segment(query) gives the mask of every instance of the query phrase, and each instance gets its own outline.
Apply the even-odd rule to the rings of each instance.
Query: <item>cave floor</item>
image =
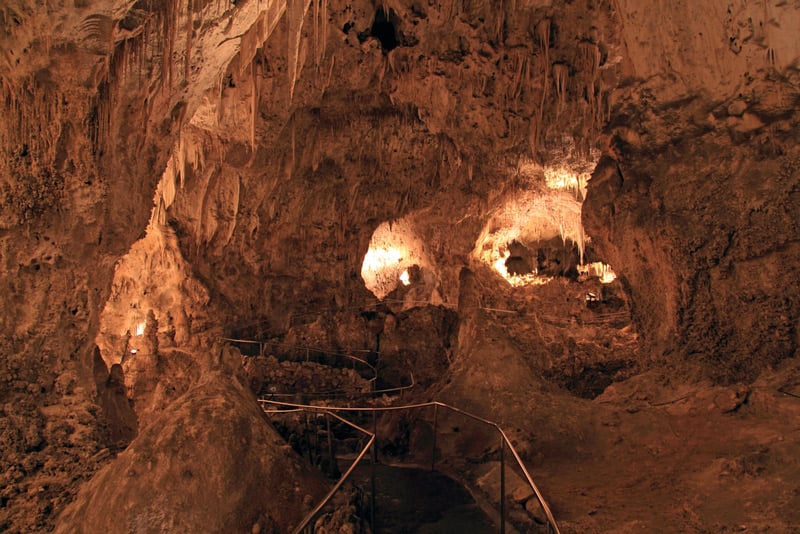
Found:
[[[668,383],[662,374],[652,371],[615,385],[592,402],[596,426],[585,442],[563,451],[563,455],[548,458],[532,470],[561,525],[562,532],[797,532],[800,527],[800,400],[797,396],[797,362],[765,374],[751,386],[722,388],[700,383],[692,386]]]
[[[505,296],[501,291],[474,316],[462,318],[459,352],[440,382],[415,396],[419,402],[433,398],[491,418],[507,429],[565,533],[704,532],[800,532],[800,362],[792,360],[766,371],[752,384],[715,385],[685,362],[664,367],[654,363],[644,373],[633,364],[611,374],[587,372],[603,365],[640,359],[637,337],[626,321],[594,322],[608,311],[588,309],[582,299],[587,287],[566,281]],[[438,452],[454,472],[475,482],[471,467],[485,463],[495,443],[462,422],[440,416]],[[429,442],[412,434],[411,440],[428,460]]]

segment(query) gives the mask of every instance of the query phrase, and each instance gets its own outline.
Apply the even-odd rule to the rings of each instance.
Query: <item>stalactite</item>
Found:
[[[339,216],[338,220],[338,224],[335,230],[336,242],[336,248],[339,249],[345,248],[346,240],[347,213],[343,210],[338,210]],[[337,209],[333,212],[336,213]]]
[[[104,81],[98,89],[97,100],[98,98],[98,143],[96,153],[100,152],[107,146],[110,135],[110,117],[111,113],[110,94],[110,85]]]
[[[225,114],[225,109],[223,96],[226,73],[224,70],[220,70],[215,84],[217,89],[216,100],[217,103],[216,112],[217,117],[216,118],[217,122],[221,122]]]
[[[531,136],[534,153],[539,144],[544,125],[544,108],[547,96],[547,90],[549,86],[549,73],[550,67],[549,52],[549,48],[551,25],[550,19],[545,18],[537,23],[536,28],[536,34],[537,40],[544,53],[542,93],[536,119],[535,126],[532,130]]]
[[[578,66],[583,74],[583,87],[584,95],[590,107],[590,115],[595,115],[596,97],[596,83],[599,71],[601,55],[597,44],[589,41],[584,41],[578,44]]]
[[[163,54],[162,55],[162,79],[166,85],[166,89],[171,90],[173,86],[173,55],[177,29],[177,17],[179,0],[166,0],[166,10],[163,16],[162,23]]]
[[[322,34],[321,41],[322,39],[321,59],[325,57],[326,52],[328,19],[328,9],[327,5],[329,0],[321,0],[322,4],[321,17],[321,28]]]
[[[50,168],[55,160],[57,145],[62,133],[63,124],[66,119],[64,107],[65,96],[52,85],[39,83],[33,75],[18,83],[4,77],[0,77],[0,86],[5,96],[2,108],[4,119],[0,124],[0,146],[5,154],[20,152],[22,147],[26,147],[32,166],[41,170]]]
[[[323,96],[331,83],[334,70],[335,62],[335,54],[331,58],[330,66],[326,78],[322,84],[320,90],[322,96]]]
[[[313,28],[314,55],[316,71],[319,73],[325,55],[327,34],[327,0],[312,0],[313,8],[312,12]]]
[[[188,0],[187,5],[186,36],[184,63],[184,80],[188,82],[190,79],[191,57],[192,45],[194,29],[193,30],[194,12],[194,0]]]
[[[509,104],[515,110],[518,106],[518,101],[524,89],[528,70],[528,55],[527,50],[521,50],[512,56],[512,63],[513,73],[511,82],[509,85],[509,91],[507,97],[510,101]]]
[[[562,63],[557,63],[552,66],[554,82],[555,81],[557,97],[557,117],[562,112],[566,105],[566,101],[569,75],[569,67]]]
[[[118,57],[119,59],[118,75],[119,81],[124,83],[127,78],[127,73],[129,62],[128,42],[127,38],[120,43],[121,50]]]
[[[247,67],[254,58],[259,49],[261,49],[266,41],[276,28],[282,16],[287,10],[287,2],[279,0],[269,0],[267,8],[261,11],[256,20],[244,34],[241,38],[240,50],[239,54],[240,60],[240,74],[244,73]]]
[[[148,56],[147,44],[148,44],[150,37],[150,22],[149,19],[144,21],[142,32],[142,37],[140,40],[140,48],[139,61],[137,69],[137,89],[142,87],[143,73],[145,64],[145,60]]]
[[[303,0],[287,0],[288,36],[288,61],[289,89],[289,101],[291,102],[297,80],[299,77],[299,71],[302,67],[301,62],[301,47],[303,23],[308,7],[308,3]]]
[[[167,169],[162,178],[161,184],[162,192],[162,199],[165,209],[170,207],[174,202],[177,192],[175,182],[174,162],[174,158],[169,158],[167,165]]]
[[[186,158],[189,147],[187,145],[191,143],[187,135],[182,133],[179,138],[177,145],[173,150],[173,175],[176,170],[180,178],[180,185],[182,189],[184,187],[187,174],[186,169],[187,158]]]
[[[312,0],[313,9],[312,10],[313,27],[312,32],[313,32],[314,50],[315,65],[319,70],[320,62],[320,50],[319,35],[320,31],[319,10],[320,12],[319,0]]]
[[[291,132],[291,158],[289,168],[289,172],[291,176],[291,172],[292,173],[296,163],[296,126],[295,121],[292,121]]]
[[[249,137],[251,149],[254,154],[256,149],[255,141],[256,119],[258,112],[259,89],[258,78],[255,71],[255,60],[250,62],[251,68],[250,76],[251,78],[250,127],[250,135]]]
[[[228,225],[226,234],[222,240],[222,244],[225,245],[229,244],[233,236],[237,223],[240,199],[241,184],[241,177],[238,175],[234,181],[234,187],[232,193],[232,198],[230,199],[231,215],[231,221]]]
[[[497,15],[495,32],[494,37],[495,42],[499,44],[503,44],[503,33],[505,21],[505,15],[504,0],[499,0],[497,8]]]
[[[764,41],[766,48],[765,57],[768,69],[773,70],[776,66],[776,54],[775,50],[771,45],[771,17],[769,11],[769,0],[762,0],[763,10],[763,19]]]

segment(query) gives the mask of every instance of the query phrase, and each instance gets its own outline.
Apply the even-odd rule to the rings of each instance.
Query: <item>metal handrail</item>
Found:
[[[371,407],[327,406],[322,410],[317,406],[285,402],[259,398],[258,402],[262,405],[262,410],[266,404],[277,406],[284,406],[289,408],[319,410],[331,412],[335,411],[358,412],[384,412],[406,410],[428,407],[441,407],[470,418],[474,420],[495,428],[501,436],[503,443],[509,448],[518,466],[524,475],[527,482],[533,491],[546,516],[549,528],[556,534],[560,534],[560,530],[548,504],[507,435],[497,423],[442,402],[436,401],[399,406]],[[307,525],[303,523],[295,532],[297,533]],[[332,494],[327,497],[323,507],[329,501]],[[504,502],[505,496],[501,496],[501,507]],[[358,460],[364,457],[362,453]],[[344,475],[340,481],[345,480]],[[346,475],[350,474],[351,468]],[[373,441],[375,436],[372,434]]]
[[[597,314],[592,317],[581,319],[581,324],[586,325],[604,324],[620,319],[630,319],[630,312],[626,311],[621,311],[619,312],[614,312],[603,314]]]
[[[315,520],[319,513],[330,501],[344,483],[349,477],[366,454],[374,447],[375,439],[375,434],[366,430],[361,427],[326,409],[321,409],[317,407],[310,406],[301,410],[312,409],[318,412],[327,414],[348,425],[369,437],[367,443],[350,466],[320,502],[305,516],[301,522],[292,532],[294,534],[299,534]]]
[[[291,313],[288,317],[292,318],[315,317],[328,312],[332,313],[346,311],[375,311],[379,306],[391,303],[400,304],[412,304],[424,306],[430,305],[444,307],[450,309],[456,309],[458,304],[449,302],[441,302],[434,305],[430,300],[414,299],[383,298],[385,299],[368,299],[363,301],[359,304],[354,304],[346,306],[338,306],[327,308],[316,308],[312,311],[297,313]],[[232,332],[237,332],[247,328],[258,327],[264,325],[269,325],[270,320],[265,318],[244,323],[238,323],[240,327]]]
[[[348,306],[339,306],[328,308],[316,308],[312,311],[291,314],[290,318],[316,317],[327,312],[338,312],[355,310],[366,311],[375,311],[380,305],[395,304],[410,304],[418,306],[434,306],[446,308],[452,310],[458,309],[458,304],[453,302],[439,302],[435,304],[429,300],[414,299],[385,298],[364,301],[360,304],[355,304]],[[266,325],[271,322],[267,319],[263,319],[246,323],[234,332],[244,329]],[[520,311],[496,309],[476,305],[475,309],[480,309],[488,311],[495,311],[509,313],[518,313]]]

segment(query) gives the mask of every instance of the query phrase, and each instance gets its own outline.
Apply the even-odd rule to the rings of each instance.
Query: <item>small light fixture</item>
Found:
[[[409,270],[405,270],[400,274],[399,279],[403,284],[405,286],[409,286],[410,284],[410,277],[408,271]]]

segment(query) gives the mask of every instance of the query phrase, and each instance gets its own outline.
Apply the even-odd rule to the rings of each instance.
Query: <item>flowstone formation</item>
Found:
[[[97,498],[141,451],[169,460],[175,445],[152,438],[157,424],[170,433],[177,412],[199,399],[226,336],[368,355],[388,386],[403,385],[416,369],[421,399],[442,396],[512,426],[527,459],[540,469],[568,528],[582,533],[607,527],[723,530],[743,525],[797,528],[796,488],[788,487],[797,445],[790,437],[800,328],[800,290],[793,266],[798,265],[800,155],[796,149],[800,90],[800,5],[775,0],[691,3],[623,0],[405,1],[271,0],[7,1],[0,7],[0,423],[0,530],[31,532],[50,529],[82,484],[101,468],[83,498]],[[759,510],[704,502],[702,495],[722,477],[733,477],[763,498]],[[233,397],[242,421],[255,421],[237,362],[225,367],[221,398]],[[240,528],[287,526],[247,509]],[[141,489],[132,484],[114,498],[137,503]],[[692,441],[693,428],[706,415],[713,430]],[[221,480],[236,472],[226,457],[219,462]],[[636,478],[635,466],[659,483],[650,487]],[[590,474],[590,482],[571,476],[577,463]],[[259,429],[265,442],[279,448],[269,427]],[[780,413],[785,419],[775,431],[765,430]],[[680,456],[688,438],[698,453]],[[714,440],[732,442],[737,451],[724,451]],[[686,466],[665,476],[663,465]],[[310,504],[299,496],[291,512]],[[659,517],[644,521],[656,502]],[[266,481],[272,467],[257,464]],[[778,436],[784,444],[762,452]],[[231,514],[244,509],[232,497]],[[601,456],[608,473],[591,462]]]

